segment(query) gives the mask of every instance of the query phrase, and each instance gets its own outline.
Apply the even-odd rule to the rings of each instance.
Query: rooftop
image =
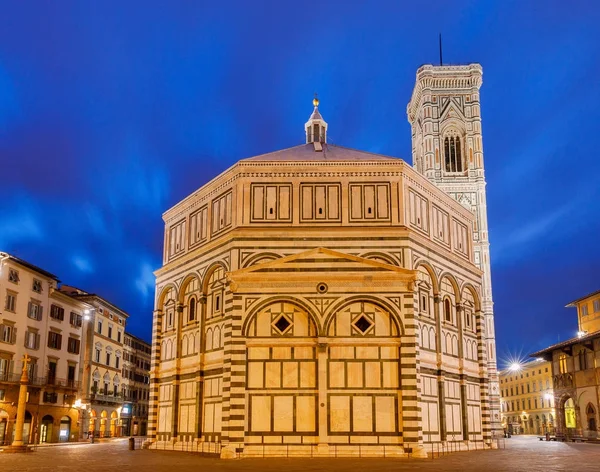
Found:
[[[4,252],[0,252],[0,259],[5,257],[14,262],[29,269],[39,273],[47,277],[55,280],[58,282],[60,281],[57,276],[49,272],[44,270],[37,266],[17,257],[10,254]]]
[[[562,342],[552,345],[542,350],[536,352],[529,355],[529,357],[543,357],[547,360],[550,359],[546,357],[553,351],[566,348],[574,345],[578,343],[583,343],[594,339],[600,337],[600,330],[590,333],[586,334],[582,336],[578,336],[574,337]]]
[[[341,162],[356,161],[389,161],[404,162],[402,159],[358,150],[350,148],[323,143],[322,145],[323,151],[315,151],[314,144],[310,143],[296,146],[240,160],[241,163],[248,162],[266,161],[271,162],[290,162],[337,161]]]
[[[127,312],[110,302],[103,297],[99,295],[93,293],[89,293],[75,287],[66,285],[62,285],[59,290],[62,292],[67,294],[76,299],[80,299],[88,302],[94,299],[99,299],[102,303],[106,305],[110,308],[121,313],[124,317],[128,318],[129,316]]]
[[[586,299],[593,297],[597,295],[600,295],[600,290],[598,290],[596,291],[586,295],[567,304],[566,307],[575,307],[577,303],[578,303]]]

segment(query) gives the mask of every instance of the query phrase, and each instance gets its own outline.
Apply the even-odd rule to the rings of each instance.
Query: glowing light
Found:
[[[509,366],[509,370],[513,372],[516,372],[521,370],[522,368],[522,364],[518,362],[514,362]]]
[[[578,331],[577,333],[577,337],[580,338],[586,335],[587,333],[587,331]]]
[[[553,395],[549,393],[545,393],[547,394],[544,394],[544,399],[549,401],[549,400],[553,399]]]

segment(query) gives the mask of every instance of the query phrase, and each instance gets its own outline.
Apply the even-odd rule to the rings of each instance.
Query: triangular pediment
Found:
[[[453,118],[458,119],[463,118],[463,114],[457,110],[454,106],[451,105],[446,109],[442,115],[441,120],[442,121]]]
[[[388,272],[413,277],[414,271],[406,269],[385,263],[356,256],[325,248],[317,248],[275,260],[257,264],[250,267],[232,272],[229,276],[248,275],[255,273],[265,274],[267,273],[294,274],[319,271],[324,272]]]

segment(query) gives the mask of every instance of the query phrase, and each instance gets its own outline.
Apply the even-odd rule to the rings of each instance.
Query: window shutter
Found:
[[[40,347],[40,343],[41,335],[39,334],[36,335],[35,345],[35,349],[39,349]],[[37,368],[37,364],[36,367],[34,368]]]
[[[41,322],[42,318],[43,308],[40,304],[39,309],[38,316],[38,320],[40,320]]]
[[[14,344],[16,343],[17,333],[17,329],[15,328],[13,328],[12,333],[12,338],[11,343]]]
[[[27,315],[29,317],[31,317],[32,311],[32,302],[30,302],[32,301],[28,302],[28,306]]]
[[[63,335],[59,334],[57,336],[57,349],[61,349],[62,341],[62,336]]]
[[[9,366],[8,374],[9,372],[10,374],[14,373],[14,360],[11,360]]]

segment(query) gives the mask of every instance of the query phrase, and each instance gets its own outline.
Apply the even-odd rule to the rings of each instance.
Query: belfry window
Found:
[[[445,168],[446,172],[462,172],[463,168],[461,150],[461,144],[460,137],[456,136],[449,136],[444,139],[444,142]]]
[[[195,321],[196,317],[196,302],[194,298],[191,298],[189,304],[189,321]]]
[[[449,299],[447,297],[444,301],[444,318],[446,322],[452,322],[451,304]]]

